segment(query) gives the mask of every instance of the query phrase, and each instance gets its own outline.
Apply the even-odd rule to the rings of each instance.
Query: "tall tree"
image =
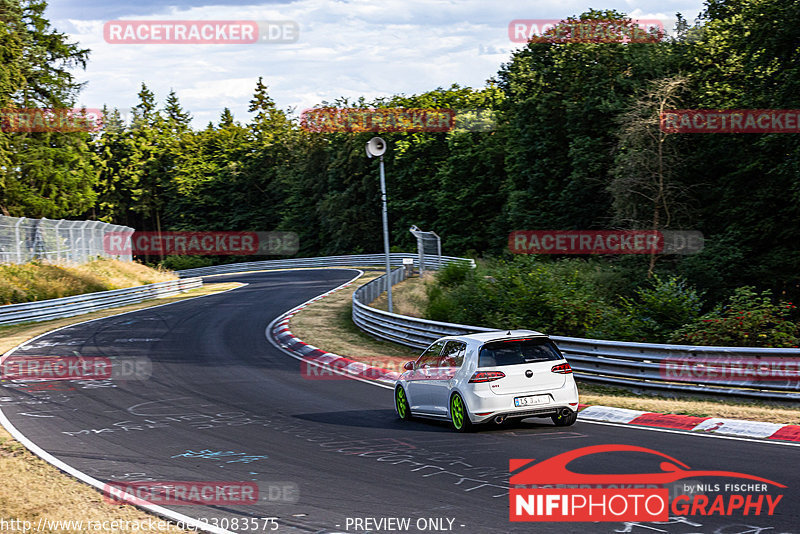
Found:
[[[737,286],[755,283],[786,295],[789,300],[800,298],[800,247],[800,189],[800,137],[795,134],[681,134],[692,142],[684,154],[687,169],[706,185],[693,191],[703,210],[697,225],[707,238],[705,252],[686,258],[682,266],[686,274],[711,290],[716,298],[724,297]],[[800,42],[797,38],[797,29],[800,25],[800,3],[781,0],[708,0],[701,16],[704,31],[686,50],[687,61],[692,67],[692,84],[688,107],[703,109],[800,109]]]
[[[187,132],[190,128],[190,124],[192,119],[191,114],[182,107],[178,97],[174,90],[170,90],[166,100],[163,112],[167,126],[172,133],[179,134]]]
[[[67,132],[57,131],[35,132],[13,131],[0,134],[0,213],[34,217],[61,217],[80,214],[92,207],[95,199],[94,188],[97,178],[88,144],[90,135],[85,132]],[[69,41],[67,36],[51,27],[44,14],[47,3],[42,0],[2,0],[0,7],[0,52],[4,60],[0,72],[0,103],[3,107],[32,108],[68,108],[73,106],[80,87],[70,70],[76,67],[85,67],[89,51]]]
[[[667,229],[675,222],[679,222],[680,211],[687,211],[689,196],[685,187],[677,181],[681,159],[675,133],[671,134],[661,129],[660,118],[665,111],[679,108],[680,92],[688,84],[685,76],[675,76],[652,81],[648,89],[631,103],[629,108],[618,116],[617,121],[620,127],[619,137],[614,164],[610,171],[612,178],[608,186],[613,199],[614,220],[624,228],[660,230]],[[652,277],[658,252],[652,251],[647,276]]]
[[[635,91],[651,79],[670,72],[669,49],[657,43],[567,43],[531,42],[524,48],[514,53],[510,62],[502,67],[498,75],[499,85],[507,94],[503,110],[509,121],[509,143],[506,161],[509,180],[508,223],[519,229],[585,229],[606,227],[612,215],[610,198],[606,189],[607,175],[613,162],[611,154],[616,141],[614,117],[626,108]],[[633,25],[628,17],[619,12],[590,10],[571,20],[617,20]]]

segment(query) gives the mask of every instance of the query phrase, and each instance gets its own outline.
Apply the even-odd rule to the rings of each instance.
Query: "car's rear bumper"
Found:
[[[492,420],[499,416],[508,418],[547,417],[556,415],[565,408],[577,412],[579,399],[577,388],[573,379],[567,381],[562,388],[546,391],[538,391],[527,393],[520,393],[512,395],[499,395],[489,392],[485,394],[477,393],[470,394],[465,400],[469,410],[470,420],[474,423],[480,423]],[[528,395],[547,395],[551,398],[547,403],[518,407],[514,406],[514,398]]]

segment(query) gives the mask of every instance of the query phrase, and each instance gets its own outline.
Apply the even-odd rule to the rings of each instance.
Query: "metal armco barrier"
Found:
[[[68,317],[165,296],[170,296],[186,290],[201,287],[202,283],[202,278],[186,278],[128,288],[85,294],[69,297],[17,304],[0,306],[0,325],[8,325]]]
[[[278,260],[270,260],[220,265],[182,270],[177,272],[181,277],[188,276],[208,276],[217,274],[274,269],[309,268],[329,267],[380,266],[385,265],[385,256],[381,254],[365,254],[307,258],[297,258]],[[419,267],[419,255],[412,253],[391,253],[391,265],[396,266],[402,265],[403,259],[410,258],[414,260],[415,267]],[[474,260],[442,256],[441,261],[442,266],[453,261],[467,261],[474,266]],[[425,266],[429,268],[439,268],[439,260],[435,257],[425,257]]]
[[[785,401],[800,401],[800,382],[794,379],[764,381],[730,380],[669,380],[663,376],[666,360],[721,357],[746,359],[752,361],[762,358],[776,359],[781,358],[800,360],[800,349],[690,346],[612,341],[550,336],[566,356],[579,379],[607,385],[685,394],[689,393]],[[352,314],[355,324],[374,337],[421,349],[443,336],[480,332],[499,331],[490,328],[433,321],[389,313],[369,306],[385,288],[385,275],[358,288],[352,297]],[[403,276],[399,270],[392,273],[392,284],[402,281]]]
[[[676,382],[665,379],[662,372],[664,361],[682,358],[717,357],[757,359],[762,358],[800,359],[800,349],[690,346],[611,341],[551,336],[570,361],[577,378],[606,385],[679,394],[704,394],[768,400],[800,402],[800,382],[793,380],[762,382],[734,380],[726,381],[693,380]],[[353,294],[352,317],[357,326],[374,337],[421,349],[442,336],[481,332],[498,331],[491,328],[432,321],[382,311],[369,306],[386,288],[386,274],[358,288]],[[371,254],[312,258],[302,258],[231,264],[178,271],[180,276],[203,276],[256,270],[324,267],[383,266],[383,254]],[[410,253],[395,253],[390,256],[392,265],[400,267],[404,258],[412,258],[418,268],[418,255]],[[437,268],[453,261],[467,261],[474,266],[474,260],[443,256],[439,265],[429,265],[430,258],[426,258],[426,267]],[[396,269],[390,274],[393,285],[405,279],[405,269]]]

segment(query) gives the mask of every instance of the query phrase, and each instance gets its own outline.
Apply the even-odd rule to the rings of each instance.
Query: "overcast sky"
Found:
[[[136,102],[141,81],[146,83],[161,104],[171,88],[176,91],[184,107],[192,113],[197,128],[212,120],[216,122],[223,107],[229,107],[239,121],[248,121],[247,105],[259,76],[263,77],[271,95],[281,109],[295,108],[297,113],[316,104],[342,97],[371,99],[394,94],[415,94],[456,83],[476,88],[483,87],[520,44],[509,42],[508,23],[515,19],[560,19],[577,15],[589,9],[615,9],[636,18],[673,20],[677,12],[692,22],[702,9],[702,0],[607,0],[603,3],[575,0],[306,0],[288,1],[200,0],[52,0],[47,12],[53,26],[92,51],[86,71],[76,71],[79,80],[88,82],[80,96],[80,104],[93,109],[106,104],[127,112]],[[299,40],[289,44],[111,44],[104,41],[103,28],[106,21],[123,20],[292,20],[299,25]]]

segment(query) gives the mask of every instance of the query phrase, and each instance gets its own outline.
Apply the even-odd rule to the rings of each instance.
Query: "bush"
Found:
[[[434,284],[429,284],[426,288],[427,303],[425,309],[425,317],[431,320],[447,322],[451,321],[452,310],[454,306],[452,299],[448,298],[441,286]]]
[[[609,308],[603,298],[598,296],[597,280],[602,278],[597,275],[597,265],[583,260],[543,261],[528,257],[517,257],[509,261],[495,261],[466,272],[462,267],[448,272],[446,267],[437,277],[437,284],[428,288],[428,304],[425,314],[429,319],[500,328],[528,328],[560,335],[584,336],[587,329],[599,323]]]
[[[650,282],[650,287],[637,288],[635,298],[620,298],[621,310],[624,319],[620,320],[622,331],[609,333],[614,339],[650,342],[667,342],[675,331],[684,326],[697,320],[700,315],[703,304],[701,295],[682,278],[673,275],[665,280],[655,275]]]
[[[737,288],[725,305],[719,306],[699,319],[675,332],[669,341],[676,343],[700,345],[773,347],[797,347],[800,343],[800,325],[790,320],[791,312],[796,307],[790,302],[772,303],[770,290],[765,290],[759,295],[751,285]]]
[[[469,262],[463,261],[454,261],[446,265],[436,273],[436,280],[441,287],[448,288],[452,288],[465,283],[469,277],[473,275],[473,267]]]
[[[163,269],[171,270],[175,271],[179,270],[210,266],[214,263],[210,258],[201,256],[185,255],[170,255],[163,259],[158,265]]]
[[[594,260],[566,259],[555,261],[528,256],[519,256],[509,260],[494,260],[481,263],[475,270],[463,265],[449,265],[436,275],[436,282],[426,288],[428,299],[424,317],[435,320],[499,328],[522,328],[538,330],[548,334],[613,340],[708,345],[790,347],[799,345],[800,326],[789,319],[794,306],[790,303],[773,304],[768,291],[758,295],[752,287],[739,288],[724,306],[719,306],[702,316],[704,294],[691,287],[681,276],[655,276],[647,282],[626,270]]]

